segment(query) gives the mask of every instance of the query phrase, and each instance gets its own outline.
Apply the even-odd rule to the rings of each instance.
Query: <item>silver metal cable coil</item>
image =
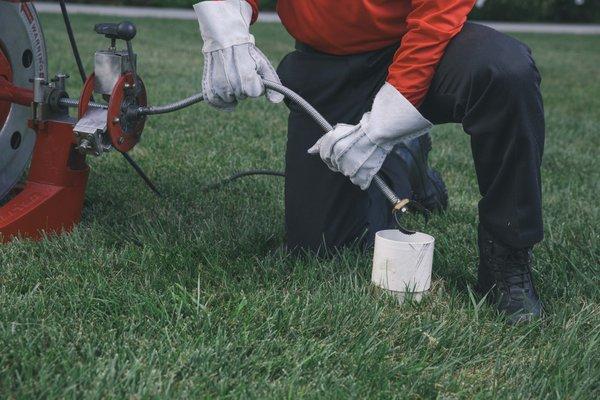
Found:
[[[79,105],[79,100],[75,99],[65,98],[63,98],[58,101],[58,105],[65,106],[71,108],[77,108]],[[88,105],[92,108],[108,109],[108,105],[99,103],[93,102],[89,102]]]

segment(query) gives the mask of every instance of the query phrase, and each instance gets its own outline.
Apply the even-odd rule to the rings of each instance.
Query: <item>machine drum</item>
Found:
[[[33,88],[31,81],[36,77],[47,78],[47,58],[44,38],[37,14],[31,2],[15,3],[0,0],[0,79],[5,79],[19,87],[28,88]],[[36,140],[36,134],[28,126],[28,121],[31,117],[31,110],[27,107],[0,101],[0,200],[8,193],[20,179],[30,160]]]

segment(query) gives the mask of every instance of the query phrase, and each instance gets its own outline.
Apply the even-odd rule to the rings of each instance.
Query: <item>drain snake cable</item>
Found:
[[[265,88],[278,92],[297,105],[311,117],[322,129],[326,133],[333,130],[333,126],[309,103],[297,93],[286,87],[278,83],[264,80]],[[164,114],[180,110],[205,100],[201,92],[185,99],[169,104],[161,106],[139,107],[132,111],[134,117]],[[285,176],[283,173],[274,171],[253,170],[239,173],[209,186],[209,188],[213,188],[245,176],[258,175]],[[393,206],[398,205],[401,201],[380,175],[374,176],[374,182]]]

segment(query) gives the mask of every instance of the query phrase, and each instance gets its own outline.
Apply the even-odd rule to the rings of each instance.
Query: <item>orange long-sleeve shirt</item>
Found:
[[[286,29],[295,39],[323,52],[338,55],[355,54],[379,49],[400,42],[400,46],[389,69],[388,82],[393,85],[410,101],[417,106],[421,103],[427,92],[436,68],[450,39],[460,32],[476,0],[278,0],[277,11]],[[246,0],[253,6],[255,20],[258,13],[260,0]]]

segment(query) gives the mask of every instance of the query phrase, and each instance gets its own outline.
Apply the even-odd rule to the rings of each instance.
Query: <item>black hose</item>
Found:
[[[216,182],[209,185],[204,188],[205,191],[214,190],[234,181],[244,177],[255,176],[266,176],[285,177],[285,173],[277,171],[267,170],[247,170],[234,174],[227,178]]]
[[[158,197],[162,197],[161,193],[142,169],[129,155],[123,151],[122,154],[125,159],[134,169],[143,180],[146,184]]]
[[[74,34],[70,20],[64,0],[59,0],[61,11],[70,43],[73,54],[83,83],[87,82],[86,81],[87,77],[81,58],[75,38]]]

